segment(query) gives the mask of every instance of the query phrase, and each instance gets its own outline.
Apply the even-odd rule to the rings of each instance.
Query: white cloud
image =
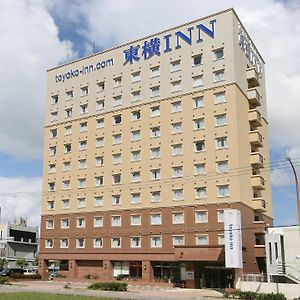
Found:
[[[1,116],[0,123],[0,151],[11,154],[21,159],[36,158],[40,158],[42,153],[44,109],[45,105],[46,89],[46,72],[47,68],[51,67],[73,56],[72,47],[71,43],[67,41],[60,41],[58,36],[59,32],[51,16],[44,6],[42,1],[33,1],[3,0],[0,3],[0,26],[1,36],[0,61],[1,68],[0,77],[1,91],[0,102],[1,100],[0,111]]]
[[[294,184],[294,177],[292,171],[293,170],[285,169],[276,169],[272,171],[271,172],[271,180],[273,185],[276,186],[289,186]]]
[[[4,177],[0,177],[0,196],[1,218],[1,223],[12,222],[20,217],[27,218],[28,224],[34,226],[39,225],[40,221],[41,200],[42,180],[40,177],[34,177],[30,178],[20,177],[10,178]]]

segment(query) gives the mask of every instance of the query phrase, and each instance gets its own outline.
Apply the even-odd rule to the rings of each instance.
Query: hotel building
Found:
[[[272,208],[269,169],[268,128],[265,91],[264,61],[232,8],[212,15],[48,70],[47,89],[47,107],[44,133],[45,139],[39,271],[47,279],[47,265],[58,259],[62,264],[62,273],[69,278],[96,277],[100,280],[111,280],[119,275],[142,281],[170,280],[188,287],[218,287],[233,286],[235,271],[225,267],[223,209],[238,209],[241,213],[243,245],[243,272],[260,272],[265,270],[264,231],[266,224],[272,224]]]

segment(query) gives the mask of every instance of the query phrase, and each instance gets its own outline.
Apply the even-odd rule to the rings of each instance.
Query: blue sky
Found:
[[[268,114],[270,130],[271,162],[284,161],[286,154],[293,158],[300,177],[300,122],[298,116],[300,109],[299,93],[300,79],[300,25],[296,21],[300,14],[300,1],[255,0],[251,1],[226,0],[210,1],[188,0],[183,2],[178,0],[153,1],[137,0],[88,0],[84,1],[48,0],[1,0],[0,5],[0,17],[1,43],[6,46],[0,49],[0,63],[2,71],[0,75],[1,101],[0,110],[1,116],[0,125],[0,205],[2,209],[2,220],[11,220],[16,216],[27,216],[30,224],[39,224],[42,165],[43,139],[43,127],[46,87],[46,70],[63,62],[90,54],[94,41],[98,51],[189,21],[193,20],[230,7],[234,7],[266,62],[266,71]],[[292,172],[287,162],[280,169],[276,168],[272,173],[272,181],[274,221],[276,225],[285,224],[295,224],[297,220],[297,210],[294,181]]]

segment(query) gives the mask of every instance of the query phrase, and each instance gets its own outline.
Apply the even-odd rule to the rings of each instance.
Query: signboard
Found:
[[[186,271],[186,277],[185,275],[186,279],[187,280],[194,280],[194,272],[192,271]]]
[[[243,268],[242,249],[241,221],[241,214],[239,210],[235,209],[224,209],[224,225],[225,247],[225,268]]]

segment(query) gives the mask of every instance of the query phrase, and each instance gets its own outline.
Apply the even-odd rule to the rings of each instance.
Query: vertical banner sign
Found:
[[[224,209],[224,222],[225,244],[225,268],[243,268],[242,249],[241,221],[241,214],[239,210],[235,209]]]

